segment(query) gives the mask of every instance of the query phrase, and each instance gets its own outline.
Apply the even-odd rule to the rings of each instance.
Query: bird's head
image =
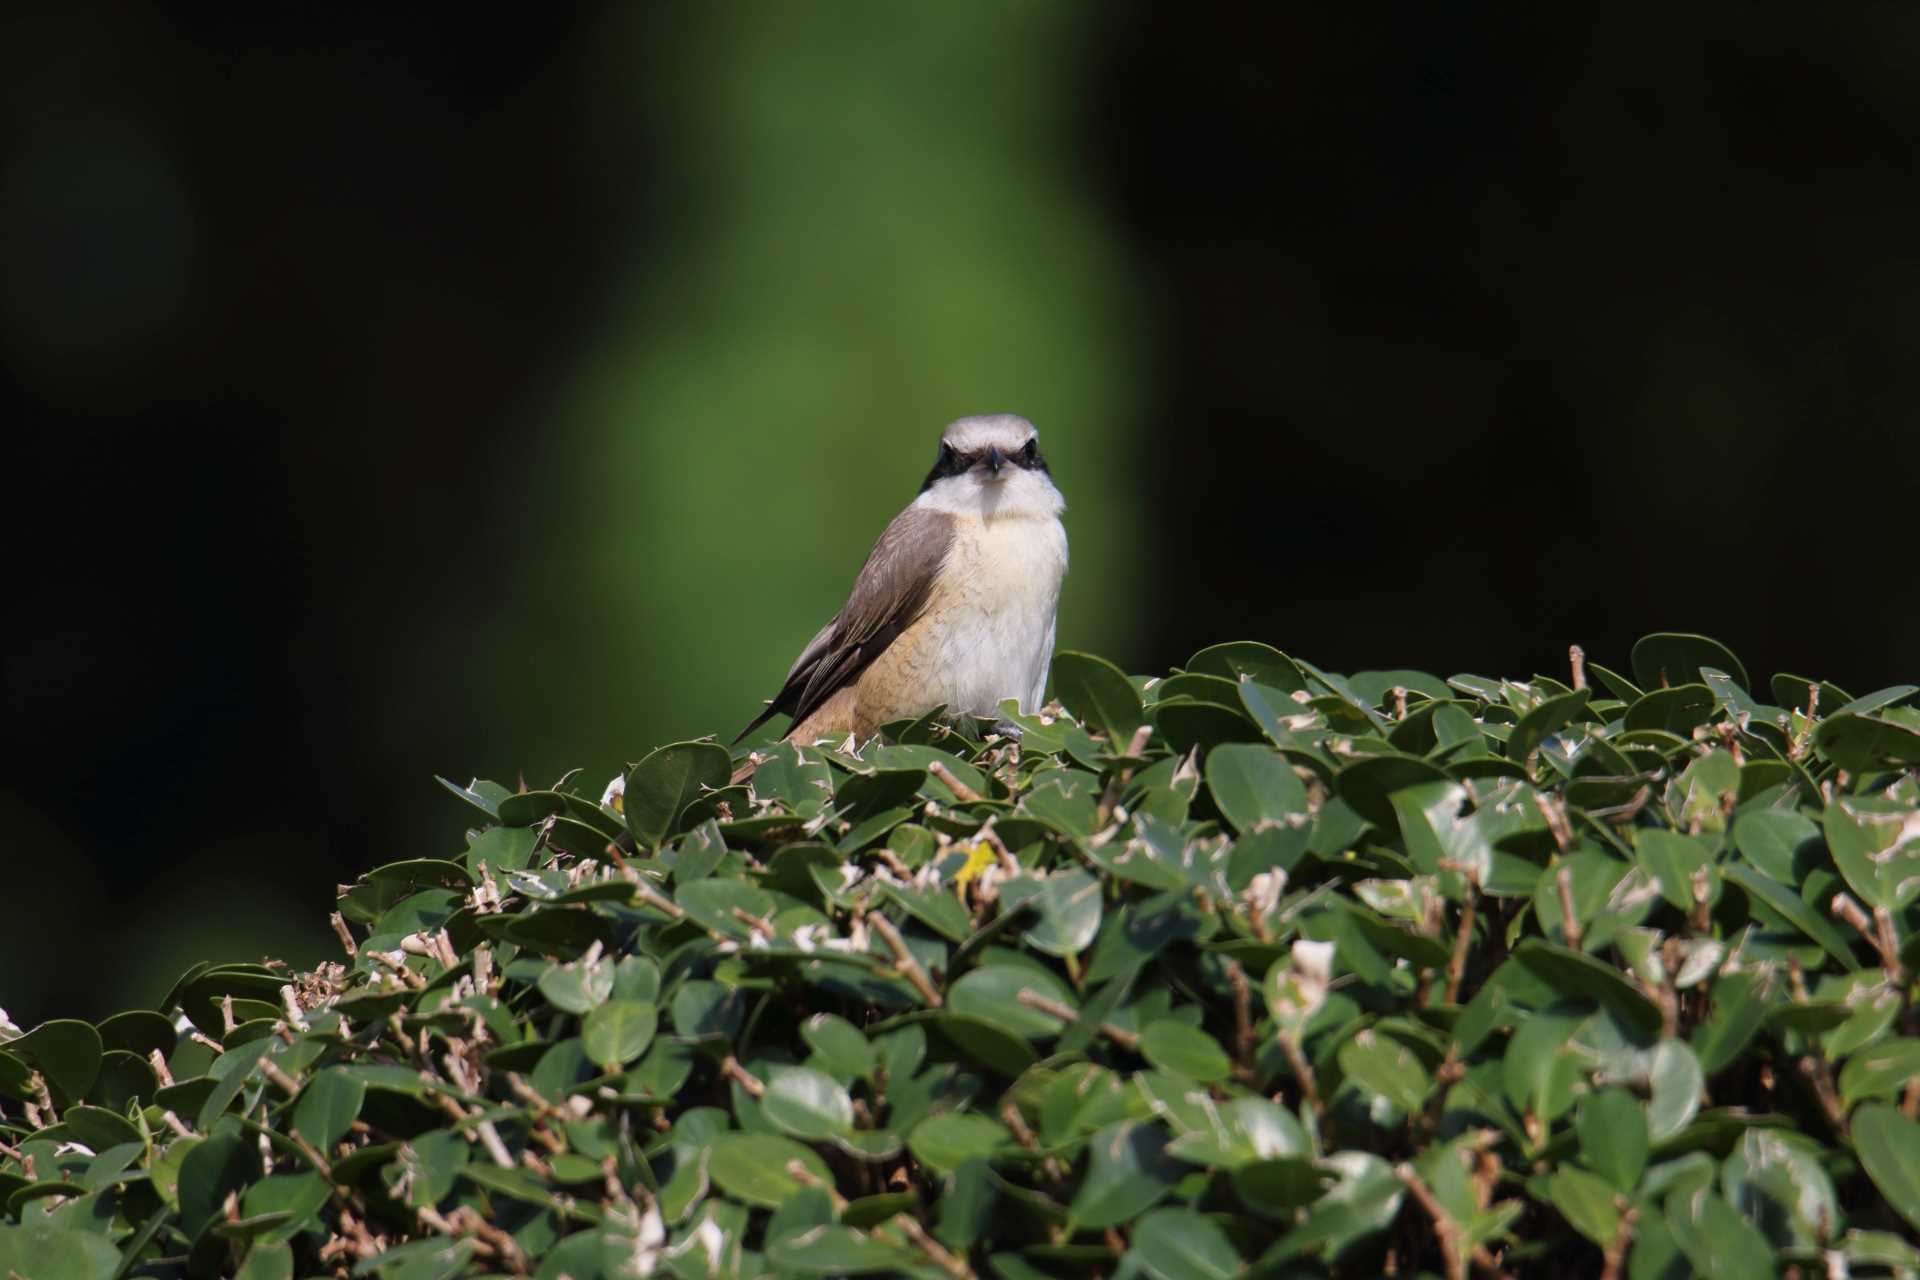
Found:
[[[1005,414],[962,418],[945,427],[936,459],[921,489],[923,503],[958,511],[986,507],[994,512],[1010,512],[1030,509],[1057,512],[1063,504],[1051,480],[1050,470],[1038,447],[1037,431],[1029,421],[1015,415]]]

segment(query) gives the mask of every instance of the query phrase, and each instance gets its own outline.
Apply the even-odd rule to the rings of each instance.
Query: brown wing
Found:
[[[813,638],[792,667],[781,690],[761,714],[734,739],[737,743],[777,713],[788,713],[797,723],[854,680],[924,611],[936,572],[946,555],[953,536],[950,515],[911,506],[894,519],[873,546],[844,609]]]

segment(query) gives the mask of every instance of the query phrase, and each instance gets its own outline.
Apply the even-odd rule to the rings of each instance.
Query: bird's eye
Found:
[[[951,445],[943,442],[940,446],[938,461],[942,466],[950,466],[955,458],[955,453]]]
[[[1019,452],[1019,456],[1023,461],[1030,462],[1035,458],[1037,451],[1037,439],[1030,438]]]

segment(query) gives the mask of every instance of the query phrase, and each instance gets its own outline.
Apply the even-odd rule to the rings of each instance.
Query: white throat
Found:
[[[1065,509],[1065,500],[1046,474],[1009,465],[996,480],[976,472],[942,478],[919,495],[912,505],[950,515],[975,518],[992,524],[1004,519],[1025,520],[1056,519]]]

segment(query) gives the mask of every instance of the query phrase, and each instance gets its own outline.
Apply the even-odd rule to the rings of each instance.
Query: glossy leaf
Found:
[[[791,1139],[771,1134],[731,1132],[720,1135],[712,1144],[706,1168],[713,1181],[729,1195],[748,1204],[774,1209],[806,1185],[789,1168],[796,1164],[818,1184],[831,1184],[832,1178],[828,1167],[812,1150]]]
[[[654,849],[672,832],[682,812],[706,791],[727,785],[732,766],[727,750],[711,742],[686,742],[661,747],[648,754],[627,774],[623,802],[627,827],[640,849]]]
[[[1063,651],[1055,655],[1052,665],[1052,678],[1055,694],[1066,707],[1088,726],[1106,734],[1112,747],[1117,750],[1127,745],[1136,729],[1146,721],[1139,696],[1126,676],[1109,662],[1085,653]]]
[[[852,1132],[854,1119],[851,1099],[846,1088],[825,1073],[806,1067],[776,1068],[766,1083],[761,1107],[768,1120],[793,1137],[813,1141]]]
[[[1856,1110],[1850,1127],[1861,1164],[1887,1204],[1915,1230],[1920,1232],[1920,1125],[1892,1106],[1873,1102]]]

